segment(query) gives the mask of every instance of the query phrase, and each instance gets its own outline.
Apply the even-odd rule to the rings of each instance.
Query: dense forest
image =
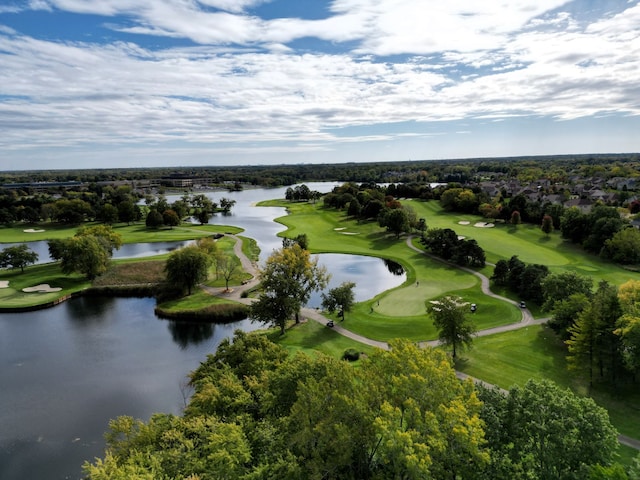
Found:
[[[483,177],[506,175],[524,181],[542,177],[563,181],[573,175],[586,176],[598,175],[607,177],[640,175],[640,154],[611,154],[607,155],[578,155],[496,158],[360,163],[234,166],[183,167],[134,168],[122,169],[89,169],[0,172],[0,184],[35,182],[52,182],[75,181],[86,183],[147,180],[168,177],[176,173],[196,179],[208,179],[210,183],[238,182],[251,185],[270,186],[290,185],[306,181],[339,181],[387,183],[392,182],[464,182]]]

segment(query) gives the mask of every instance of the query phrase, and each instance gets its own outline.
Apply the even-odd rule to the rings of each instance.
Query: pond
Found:
[[[16,314],[0,314],[0,479],[79,479],[82,462],[104,454],[103,434],[110,420],[120,415],[128,415],[145,420],[154,412],[180,413],[187,393],[184,387],[186,375],[236,329],[248,331],[262,327],[247,320],[228,325],[185,324],[157,319],[153,311],[155,300],[147,298],[86,298],[80,297],[46,310]],[[215,216],[210,223],[236,225],[246,229],[244,235],[257,239],[263,259],[282,244],[276,234],[285,227],[272,221],[285,213],[285,209],[254,207],[256,201],[284,197],[285,188],[212,193],[216,201],[223,196],[238,199],[232,216]],[[403,283],[406,277],[399,265],[373,257],[323,254],[317,257],[332,275],[329,289],[345,281],[354,281],[356,301],[362,301]],[[138,244],[128,251],[129,257],[155,253],[162,249],[175,248],[175,241],[164,244]],[[316,293],[310,300],[309,307],[321,306],[321,295]],[[309,187],[327,192],[333,184],[322,189]]]

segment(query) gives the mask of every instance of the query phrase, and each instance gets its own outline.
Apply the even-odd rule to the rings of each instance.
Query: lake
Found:
[[[145,420],[154,412],[180,413],[188,393],[184,388],[186,375],[236,329],[248,331],[262,327],[247,320],[228,325],[187,324],[157,319],[153,311],[155,300],[148,298],[110,298],[80,297],[46,310],[16,314],[0,314],[0,479],[79,479],[82,462],[104,454],[103,432],[107,429],[109,420],[120,415],[128,415]],[[262,250],[262,260],[282,244],[276,234],[285,227],[272,221],[285,213],[284,208],[254,207],[256,201],[284,197],[285,188],[248,190],[241,192],[222,192],[210,194],[216,201],[223,196],[236,199],[233,215],[213,217],[211,223],[241,226],[246,229],[245,236],[256,238]],[[364,300],[403,283],[406,277],[394,264],[372,257],[331,254],[321,254],[318,259],[332,274],[330,289],[344,281],[354,281],[357,301]],[[146,255],[145,248],[157,250],[158,244],[137,244],[135,256]],[[316,293],[308,303],[312,308],[320,305],[320,295]],[[328,192],[333,184],[322,190],[307,183],[313,189]],[[159,247],[176,248],[172,244]]]

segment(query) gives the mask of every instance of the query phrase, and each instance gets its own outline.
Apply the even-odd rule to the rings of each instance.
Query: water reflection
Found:
[[[402,265],[392,260],[387,259],[383,259],[383,261],[389,272],[397,276],[403,275],[405,273],[403,268]]]
[[[104,321],[107,312],[113,308],[113,304],[117,299],[110,297],[102,297],[96,301],[96,297],[86,296],[82,296],[73,300],[65,303],[60,307],[66,309],[69,319],[81,325],[87,326]]]
[[[183,349],[185,349],[191,345],[197,345],[209,339],[213,336],[216,324],[199,322],[172,321],[168,321],[168,328],[171,334],[173,341]]]

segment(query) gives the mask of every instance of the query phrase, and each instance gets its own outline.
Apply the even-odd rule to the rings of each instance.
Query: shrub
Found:
[[[348,349],[344,351],[342,358],[344,360],[351,361],[356,361],[358,360],[360,356],[360,352],[355,349],[351,348]]]

